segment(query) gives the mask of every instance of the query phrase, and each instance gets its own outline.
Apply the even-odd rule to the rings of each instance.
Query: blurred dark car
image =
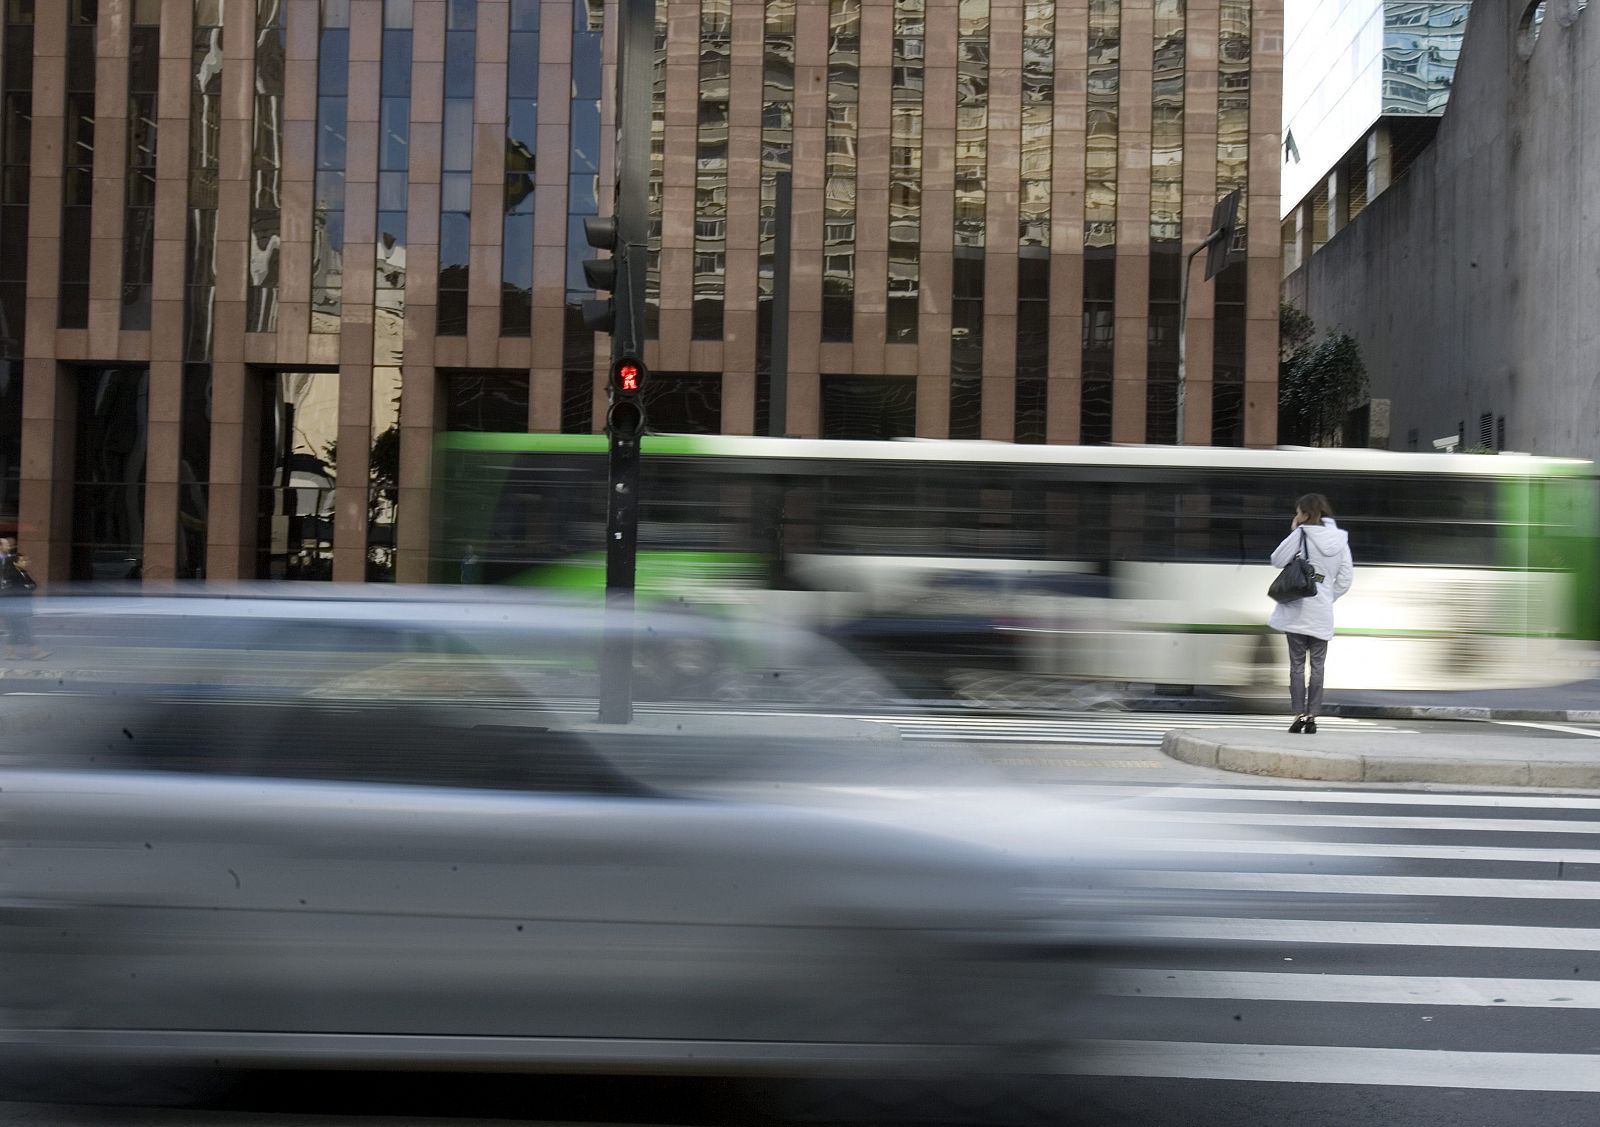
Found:
[[[1092,855],[1052,850],[1071,826],[1061,807],[1016,795],[968,762],[899,743],[893,727],[846,714],[891,699],[884,684],[837,648],[810,635],[698,616],[639,614],[634,626],[641,695],[656,702],[626,728],[594,722],[602,622],[594,610],[507,596],[329,590],[312,594],[280,588],[191,596],[149,593],[40,598],[35,622],[62,674],[36,693],[0,696],[0,962],[0,1043],[19,1053],[159,1061],[773,1074],[1052,1067],[1069,1045],[1082,982],[1074,954],[1094,922],[1071,918],[1066,888]]]

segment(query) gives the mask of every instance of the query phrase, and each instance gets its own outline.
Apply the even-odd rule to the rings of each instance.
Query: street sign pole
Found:
[[[1206,279],[1210,280],[1233,260],[1231,249],[1237,227],[1237,215],[1241,192],[1236,190],[1215,205],[1210,234],[1185,258],[1180,284],[1175,445],[1185,445],[1187,385],[1187,308],[1193,260],[1202,252],[1208,252]]]
[[[648,228],[652,79],[656,0],[621,0],[617,78],[616,189],[614,204],[617,266],[609,375],[611,409],[608,414],[608,482],[605,610],[598,719],[603,723],[629,724],[633,716],[633,625],[640,481],[640,445],[645,425],[637,396],[619,397],[618,375],[631,361],[641,365],[637,378],[642,381],[644,314]]]

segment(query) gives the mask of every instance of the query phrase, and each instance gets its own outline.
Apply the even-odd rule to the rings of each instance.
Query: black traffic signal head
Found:
[[[613,216],[585,216],[583,221],[586,240],[591,247],[612,251],[612,258],[585,259],[582,264],[586,281],[597,291],[615,289],[619,248],[617,219]],[[612,333],[616,319],[615,301],[610,298],[596,298],[582,302],[582,314],[585,325],[593,332]]]

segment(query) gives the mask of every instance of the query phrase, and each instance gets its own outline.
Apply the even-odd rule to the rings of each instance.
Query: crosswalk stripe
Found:
[[[1266,801],[1280,804],[1313,806],[1329,804],[1441,806],[1528,809],[1600,810],[1600,798],[1560,795],[1489,794],[1471,792],[1451,793],[1387,790],[1325,790],[1319,786],[1300,789],[1289,787],[1266,787],[1258,788],[1196,785],[1174,786],[1170,784],[1087,784],[1074,789],[1077,795],[1127,798],[1173,797],[1187,801]]]
[[[1223,823],[1244,826],[1268,827],[1389,829],[1485,833],[1600,834],[1600,822],[1582,821],[1573,819],[1467,818],[1422,816],[1337,815],[1320,813],[1268,814],[1178,810],[1160,811],[1161,820],[1177,823]]]
[[[1525,880],[1521,879],[1312,873],[1141,871],[1119,871],[1115,878],[1140,888],[1159,889],[1423,897],[1600,901],[1600,881]]]
[[[1416,947],[1481,947],[1528,950],[1600,951],[1600,929],[1535,926],[1308,920],[1238,917],[1145,915],[1137,920],[1138,935],[1145,938],[1184,940],[1214,940],[1285,943]]]
[[[1531,1091],[1600,1092],[1600,1054],[1513,1053],[1360,1047],[1107,1040],[1088,1044],[1083,1053],[1065,1062],[1068,1070],[1077,1074],[1182,1078]]]
[[[1167,970],[1125,969],[1106,972],[1096,983],[1097,991],[1115,995],[1165,998],[1375,1004],[1471,1006],[1517,1008],[1600,1009],[1600,982],[1567,980],[1327,974],[1217,970]]]
[[[1419,845],[1395,843],[1329,842],[1290,839],[1256,840],[1146,837],[1128,840],[1125,844],[1158,846],[1163,849],[1194,849],[1216,853],[1398,858],[1444,860],[1484,860],[1562,864],[1600,864],[1600,849],[1566,848],[1562,849],[1463,845]]]

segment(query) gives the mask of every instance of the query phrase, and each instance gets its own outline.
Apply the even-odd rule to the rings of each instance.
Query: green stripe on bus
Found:
[[[533,434],[502,432],[443,432],[438,437],[438,448],[443,451],[570,453],[601,454],[607,451],[606,435],[588,434]],[[647,435],[643,441],[643,452],[670,455],[692,455],[710,452],[704,438],[692,435]]]

